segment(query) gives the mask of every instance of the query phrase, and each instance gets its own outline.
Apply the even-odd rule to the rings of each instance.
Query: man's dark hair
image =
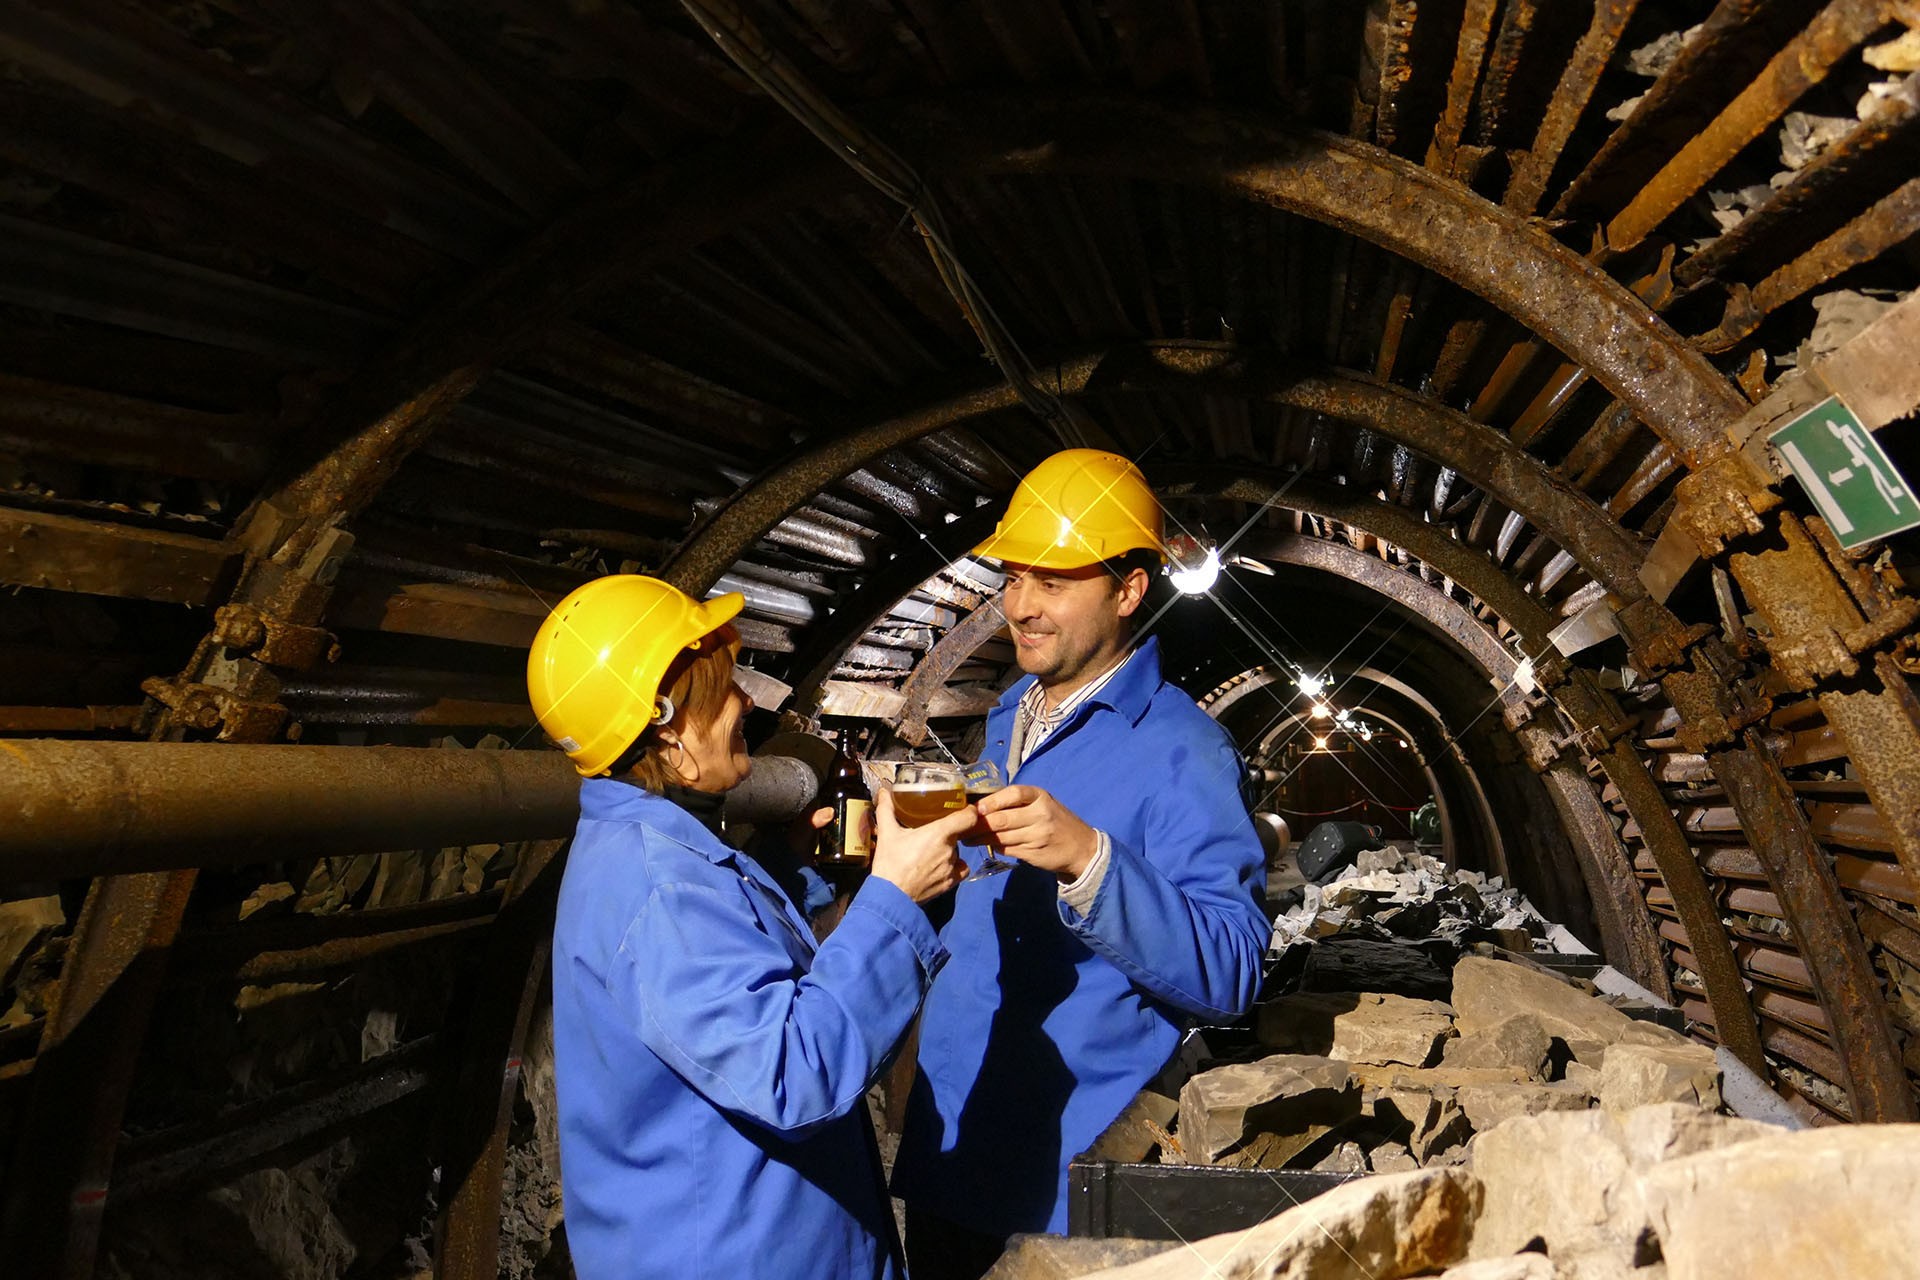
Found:
[[[1138,639],[1147,620],[1158,614],[1168,586],[1162,570],[1162,559],[1156,551],[1142,548],[1100,562],[1110,575],[1116,594],[1120,586],[1136,568],[1145,572],[1148,578],[1148,587],[1140,608],[1124,624],[1129,634]]]
[[[1160,576],[1162,562],[1158,553],[1150,549],[1138,548],[1101,562],[1116,584],[1123,582],[1136,568],[1144,571],[1151,580]]]

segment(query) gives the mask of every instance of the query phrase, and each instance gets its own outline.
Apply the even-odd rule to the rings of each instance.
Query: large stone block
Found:
[[[1514,1117],[1548,1112],[1586,1110],[1593,1100],[1583,1088],[1561,1084],[1529,1084],[1485,1084],[1464,1086],[1456,1091],[1456,1100],[1476,1132],[1485,1132]]]
[[[1857,1280],[1920,1274],[1920,1124],[1850,1126],[1771,1133],[1761,1139],[1674,1160],[1646,1171],[1642,1180],[1646,1205],[1660,1239],[1671,1280],[1745,1280],[1759,1276],[1791,1277],[1795,1280]]]
[[[1533,1079],[1545,1081],[1552,1037],[1536,1016],[1522,1012],[1467,1035],[1450,1040],[1444,1045],[1443,1066],[1462,1068],[1517,1068]]]
[[[1489,1033],[1500,1023],[1521,1013],[1534,1017],[1549,1036],[1564,1041],[1577,1061],[1599,1067],[1607,1047],[1627,1036],[1637,1024],[1614,1008],[1552,976],[1518,964],[1467,955],[1456,964],[1453,975],[1453,1001],[1459,1034],[1464,1037]]]
[[[1477,1182],[1463,1170],[1447,1168],[1365,1178],[1342,1185],[1251,1229],[1211,1237],[1134,1264],[1097,1273],[1087,1280],[1192,1280],[1196,1277],[1232,1277],[1236,1280],[1394,1280],[1439,1271],[1464,1256],[1481,1196]]]
[[[1720,1071],[1713,1049],[1701,1044],[1684,1041],[1664,1044],[1616,1043],[1608,1048],[1602,1060],[1598,1098],[1604,1110],[1619,1112],[1661,1102],[1695,1103],[1712,1109],[1720,1104]]]
[[[1675,1104],[1664,1104],[1617,1115],[1601,1110],[1554,1112],[1511,1119],[1479,1135],[1473,1147],[1473,1169],[1485,1188],[1485,1206],[1475,1231],[1472,1252],[1475,1258],[1513,1254],[1540,1238],[1552,1257],[1605,1249],[1630,1260],[1650,1222],[1640,1192],[1640,1171],[1665,1160],[1777,1134],[1772,1127]]]
[[[1256,1138],[1260,1140],[1258,1167],[1275,1167],[1335,1126],[1360,1114],[1361,1092],[1344,1062],[1303,1055],[1276,1055],[1250,1063],[1231,1064],[1201,1073],[1187,1082],[1180,1096],[1178,1140],[1185,1160],[1208,1165]]]
[[[1179,1247],[1176,1243],[1118,1238],[1112,1239],[1069,1238],[1049,1235],[1016,1235],[983,1280],[1073,1280],[1160,1254]]]
[[[1524,1253],[1505,1257],[1484,1259],[1463,1263],[1444,1272],[1439,1280],[1557,1280],[1554,1265],[1544,1255],[1536,1253]]]
[[[1401,1064],[1419,1069],[1437,1058],[1442,1042],[1452,1034],[1452,1010],[1443,1003],[1389,994],[1363,994],[1355,1008],[1334,1018],[1332,1057],[1356,1064]]]

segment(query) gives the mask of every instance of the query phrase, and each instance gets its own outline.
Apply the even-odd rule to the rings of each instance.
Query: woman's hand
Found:
[[[817,851],[818,838],[817,833],[833,821],[834,807],[826,806],[795,817],[788,825],[786,834],[790,846],[800,853],[803,862],[811,864]]]
[[[893,883],[917,903],[925,902],[955,887],[966,874],[966,866],[956,853],[957,842],[966,836],[978,816],[971,804],[922,827],[903,827],[895,820],[891,793],[882,789],[876,798],[876,836],[870,874]]]

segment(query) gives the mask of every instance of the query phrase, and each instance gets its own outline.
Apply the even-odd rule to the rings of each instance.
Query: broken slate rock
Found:
[[[1300,986],[1305,991],[1394,993],[1418,999],[1446,1001],[1452,984],[1447,971],[1419,947],[1407,942],[1392,942],[1356,937],[1329,937],[1313,944],[1301,975]]]
[[[1488,1084],[1467,1086],[1457,1090],[1456,1099],[1476,1132],[1485,1132],[1514,1116],[1540,1114],[1545,1112],[1585,1110],[1592,1104],[1592,1096],[1582,1089],[1564,1084]]]
[[[1313,1171],[1363,1174],[1370,1172],[1365,1152],[1357,1142],[1347,1141],[1339,1144],[1326,1156],[1312,1166]]]
[[[1287,1139],[1295,1144],[1287,1155],[1299,1151],[1334,1126],[1359,1114],[1362,1091],[1344,1062],[1303,1055],[1276,1055],[1253,1062],[1228,1065],[1200,1073],[1188,1081],[1180,1093],[1178,1138],[1185,1158],[1193,1163],[1216,1164],[1224,1154],[1258,1136]],[[1263,1167],[1275,1167],[1264,1162],[1275,1158],[1274,1142],[1263,1142]]]
[[[1720,1105],[1720,1069],[1713,1050],[1702,1044],[1656,1045],[1619,1042],[1607,1050],[1601,1067],[1598,1097],[1603,1109],[1620,1112],[1651,1104],[1667,1102],[1692,1103],[1712,1109]]]
[[[1421,1167],[1404,1144],[1389,1141],[1381,1143],[1368,1152],[1368,1164],[1375,1174],[1406,1172]]]
[[[1421,1066],[1433,1058],[1442,1040],[1452,1032],[1451,1010],[1445,1004],[1388,994],[1317,993],[1285,997],[1262,1004],[1255,1015],[1256,1035],[1262,1044],[1289,1052],[1323,1055],[1356,1064]]]
[[[1454,966],[1452,995],[1457,1027],[1463,1037],[1488,1032],[1499,1023],[1520,1013],[1530,1014],[1549,1035],[1564,1042],[1575,1059],[1590,1066],[1600,1067],[1607,1047],[1621,1039],[1636,1024],[1600,999],[1589,996],[1555,977],[1521,965],[1467,955]]]
[[[1086,1280],[1190,1280],[1196,1276],[1230,1276],[1238,1280],[1392,1280],[1439,1271],[1464,1256],[1481,1196],[1474,1177],[1460,1169],[1437,1169],[1359,1179],[1340,1186],[1252,1228],[1204,1239],[1134,1264],[1097,1273]]]
[[[1150,1090],[1142,1090],[1106,1129],[1088,1154],[1096,1158],[1128,1163],[1144,1162],[1155,1146],[1160,1145],[1163,1134],[1172,1127],[1178,1112],[1177,1101]],[[1163,1152],[1163,1163],[1181,1163],[1175,1153]]]
[[[1357,854],[1355,865],[1362,876],[1367,876],[1377,872],[1399,873],[1406,865],[1405,858],[1400,851],[1390,848],[1363,850]]]
[[[1335,1017],[1331,1056],[1351,1063],[1377,1065],[1400,1064],[1418,1068],[1437,1058],[1442,1041],[1452,1034],[1451,1009],[1443,1003],[1391,994],[1362,994],[1355,1009]]]
[[[1351,1074],[1368,1091],[1401,1088],[1431,1092],[1449,1090],[1475,1084],[1526,1083],[1530,1078],[1517,1068],[1457,1068],[1445,1065],[1433,1068],[1417,1069],[1395,1066],[1378,1066],[1356,1065]]]
[[[1445,1066],[1465,1068],[1517,1068],[1533,1079],[1546,1080],[1552,1038],[1536,1016],[1522,1013],[1502,1020],[1471,1035],[1464,1035],[1446,1043],[1442,1061]]]
[[[1387,1088],[1375,1102],[1375,1118],[1405,1140],[1413,1158],[1420,1164],[1426,1164],[1443,1152],[1463,1145],[1471,1139],[1473,1130],[1469,1120],[1453,1098],[1415,1089]]]
[[[1772,1133],[1760,1139],[1666,1163],[1646,1171],[1642,1191],[1663,1247],[1670,1280],[1732,1280],[1764,1275],[1820,1280],[1913,1275],[1920,1246],[1920,1124],[1875,1124]]]

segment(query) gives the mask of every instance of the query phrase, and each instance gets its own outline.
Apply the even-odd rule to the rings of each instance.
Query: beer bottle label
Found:
[[[872,802],[866,799],[848,798],[845,802],[843,825],[844,841],[844,857],[851,861],[867,862],[871,859],[874,841],[875,821]]]

